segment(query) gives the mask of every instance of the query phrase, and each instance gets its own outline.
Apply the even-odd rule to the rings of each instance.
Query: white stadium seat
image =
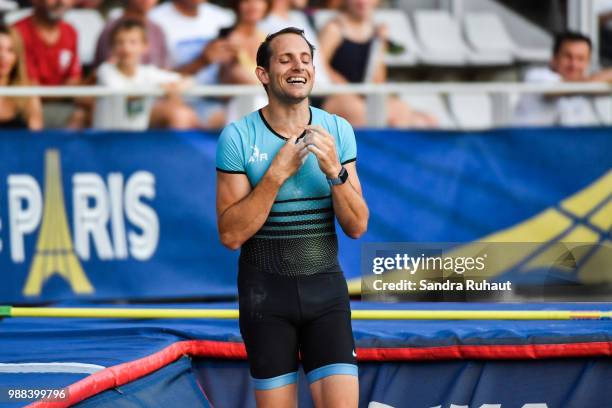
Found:
[[[453,129],[457,127],[449,112],[444,98],[439,94],[405,94],[400,96],[402,100],[409,104],[410,107],[417,111],[429,113],[437,119],[439,128],[442,129]]]
[[[493,108],[490,96],[486,94],[450,94],[448,98],[450,109],[455,120],[459,128],[464,130],[481,129],[491,128],[494,124],[493,119]]]
[[[517,47],[509,35],[501,19],[496,14],[489,12],[470,12],[465,15],[464,22],[464,31],[469,45],[478,53],[489,55],[492,59],[496,59],[501,64],[511,64],[517,51]]]
[[[512,63],[513,59],[511,54],[495,49],[484,47],[476,47],[472,50],[465,41],[458,21],[446,10],[417,10],[414,14],[416,25],[417,33],[422,49],[421,59],[428,64],[433,65],[451,66],[466,65],[488,66],[495,65],[506,65]],[[482,36],[482,27],[478,26],[469,28],[471,33],[478,31],[478,35]]]
[[[389,66],[407,66],[414,65],[418,62],[418,58],[420,53],[419,47],[410,21],[403,11],[395,9],[380,9],[375,11],[374,18],[376,24],[382,24],[386,26],[388,30],[388,36],[389,40],[396,44],[400,45],[404,48],[403,52],[396,55],[392,55],[388,53],[385,57],[385,63]]]
[[[105,25],[105,21],[99,12],[93,9],[74,9],[68,11],[65,16],[65,20],[75,28],[78,34],[78,51],[80,60],[83,65],[87,65],[92,63],[94,59],[97,40]]]
[[[385,62],[387,66],[413,66],[418,62],[419,48],[412,26],[408,18],[401,10],[395,9],[377,9],[374,13],[374,19],[377,25],[384,25],[387,27],[389,40],[403,47],[404,50],[400,53],[394,55],[387,53],[385,56]],[[317,31],[320,31],[326,23],[330,21],[337,13],[331,10],[319,10],[314,15],[314,20]]]
[[[18,9],[19,5],[14,1],[10,0],[0,0],[0,12],[12,11]]]
[[[421,59],[426,63],[432,65],[445,65],[454,66],[463,65],[468,62],[467,56],[468,52],[467,48],[464,42],[458,25],[448,12],[443,10],[417,10],[414,14],[416,33],[422,50]]]

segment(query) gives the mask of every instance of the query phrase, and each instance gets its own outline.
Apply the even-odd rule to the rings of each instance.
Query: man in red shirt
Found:
[[[77,34],[74,28],[63,20],[64,13],[72,6],[74,0],[32,0],[33,10],[33,15],[25,18],[16,23],[14,27],[22,37],[24,46],[29,77],[32,82],[41,85],[74,85],[80,83],[81,69],[77,51]]]
[[[81,80],[81,68],[77,48],[77,32],[72,26],[63,21],[64,13],[71,8],[74,0],[32,0],[33,14],[15,23],[14,27],[21,37],[23,42],[28,75],[31,82],[36,85],[58,86],[63,85],[79,85]],[[69,99],[60,100],[55,99],[44,101],[43,110],[45,127],[57,128],[67,126],[72,127],[79,126],[73,124],[79,122],[80,111],[75,109],[73,101]]]

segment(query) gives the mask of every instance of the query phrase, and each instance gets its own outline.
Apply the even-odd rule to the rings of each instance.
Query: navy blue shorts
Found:
[[[305,276],[287,276],[268,273],[241,262],[238,279],[240,319],[240,329],[247,351],[251,374],[257,390],[268,390],[296,382],[300,359],[310,384],[329,375],[357,375],[356,357],[352,332],[349,296],[346,281],[341,271]]]

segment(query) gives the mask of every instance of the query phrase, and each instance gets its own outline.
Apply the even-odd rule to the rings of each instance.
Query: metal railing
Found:
[[[444,96],[462,94],[485,94],[491,97],[494,126],[503,126],[509,124],[512,116],[511,101],[513,96],[527,94],[568,95],[572,94],[599,95],[607,95],[612,97],[612,83],[565,83],[549,84],[485,82],[486,83],[428,83],[400,83],[323,85],[315,87],[312,92],[313,96],[322,96],[338,94],[359,94],[367,97],[368,125],[372,127],[384,127],[387,115],[387,96],[392,95],[413,95],[436,94]],[[16,97],[37,96],[48,98],[83,97],[116,97],[120,99],[127,96],[162,96],[165,92],[159,88],[129,88],[119,89],[96,86],[62,86],[60,87],[0,87],[0,96],[12,96]],[[260,85],[211,85],[209,86],[193,86],[182,93],[186,96],[209,97],[239,97],[242,102],[238,104],[239,114],[247,114],[253,105],[255,98],[266,93]],[[612,110],[608,119],[612,121]]]

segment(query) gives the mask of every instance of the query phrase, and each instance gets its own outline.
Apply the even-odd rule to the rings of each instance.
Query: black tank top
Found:
[[[354,83],[364,82],[369,58],[375,36],[372,36],[367,42],[355,42],[344,37],[342,41],[336,50],[330,62],[331,67],[346,78],[349,82]]]

